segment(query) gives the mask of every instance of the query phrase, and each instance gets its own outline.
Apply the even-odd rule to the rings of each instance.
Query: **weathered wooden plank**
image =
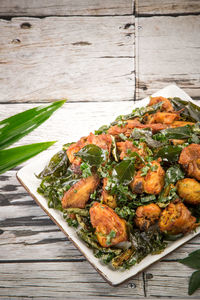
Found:
[[[156,298],[158,297],[169,298],[169,297],[173,299],[177,298],[182,299],[190,298],[195,299],[200,299],[200,289],[197,290],[192,296],[188,297],[188,284],[190,276],[194,270],[179,263],[175,262],[163,262],[161,263],[157,263],[153,265],[146,271],[145,278],[145,290],[147,298]]]
[[[0,62],[1,66],[0,85],[0,102],[15,102],[48,101],[54,99],[67,98],[71,101],[114,101],[129,100],[133,99],[134,91],[134,52],[133,48],[134,40],[134,16],[121,17],[117,16],[115,17],[50,17],[42,19],[32,18],[15,18],[10,21],[0,20],[0,34],[1,38],[0,45]]]
[[[173,15],[184,14],[199,13],[200,11],[200,4],[199,0],[175,0],[177,1],[169,0],[137,0],[136,3],[136,14],[139,15],[164,15],[168,14]]]
[[[81,0],[83,1],[75,0],[72,1],[68,0],[58,0],[60,1],[52,0],[42,0],[44,1],[36,0],[0,0],[0,16],[47,16],[52,15],[56,16],[71,15],[119,15],[132,14],[133,10],[133,0],[108,0],[104,1],[96,0]]]
[[[163,17],[157,17],[141,18],[136,19],[137,26],[136,47],[137,51],[136,56],[137,56],[136,63],[137,99],[142,98],[146,95],[150,95],[155,91],[167,85],[175,82],[191,96],[197,99],[200,97],[200,75],[199,71],[200,67],[199,55],[200,39],[199,33],[200,27],[199,16]]]
[[[54,299],[98,299],[115,299],[118,297],[125,299],[129,299],[133,297],[140,298],[144,298],[142,273],[140,274],[128,282],[118,287],[110,287],[93,268],[86,262],[68,262],[56,263],[50,262],[52,263],[26,263],[0,264],[1,271],[0,284],[0,297],[7,299],[13,297],[43,298]]]

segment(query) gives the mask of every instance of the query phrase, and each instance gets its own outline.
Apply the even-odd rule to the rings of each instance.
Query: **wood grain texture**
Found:
[[[143,286],[143,281],[142,274],[137,276],[132,280],[118,287],[110,287],[93,268],[86,262],[67,262],[57,263],[53,262],[49,263],[45,262],[46,263],[37,262],[39,263],[25,263],[1,264],[0,291],[0,296],[4,299],[10,299],[14,297],[22,299],[24,297],[41,299],[45,298],[52,299],[113,299],[120,298],[129,300],[131,297],[142,298],[144,297]]]
[[[200,12],[200,1],[198,0],[175,0],[177,1],[171,0],[136,0],[136,6],[135,4],[136,10],[136,14],[139,15],[170,15],[190,14],[194,13],[196,14]]]
[[[133,10],[133,0],[108,0],[104,1],[98,0],[81,0],[83,1],[75,0],[72,1],[68,0],[50,0],[52,1],[46,0],[28,0],[0,0],[0,16],[47,16],[52,15],[56,16],[73,15],[117,15],[132,14]]]
[[[48,101],[54,99],[67,98],[71,101],[112,101],[131,100],[134,96],[134,20],[134,16],[117,17],[51,17],[42,19],[32,18],[14,18],[10,21],[0,20],[0,63],[1,67],[0,84],[0,102],[15,102]]]
[[[182,88],[192,97],[196,99],[200,99],[200,75],[199,71],[200,67],[199,55],[200,41],[200,27],[199,16],[160,17],[156,15],[155,17],[143,18],[136,18],[136,25],[137,29],[136,38],[136,81],[137,99],[141,99],[146,95],[151,95],[152,93],[168,84],[175,83]]]

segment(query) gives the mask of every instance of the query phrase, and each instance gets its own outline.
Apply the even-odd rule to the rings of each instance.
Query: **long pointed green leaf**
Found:
[[[0,122],[0,149],[3,149],[7,147],[23,137],[29,133],[36,128],[51,116],[53,113],[55,111],[62,106],[65,102],[65,100],[60,100],[62,101],[57,101],[45,107],[41,106],[36,107],[15,115],[9,118],[5,119]]]
[[[27,160],[46,149],[55,143],[55,141],[50,141],[52,142],[48,142],[38,143],[22,146],[12,148],[3,150],[0,150],[0,174],[18,165]]]

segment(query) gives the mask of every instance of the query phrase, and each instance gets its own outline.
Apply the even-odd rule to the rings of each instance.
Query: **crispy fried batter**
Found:
[[[142,170],[139,170],[133,180],[130,184],[130,186],[133,192],[136,193],[142,193],[144,192],[150,194],[159,194],[161,191],[164,185],[164,182],[165,172],[158,161],[152,161],[151,163],[152,167],[158,166],[156,167],[158,168],[154,171],[153,172],[150,168],[148,171],[146,176],[141,176]]]
[[[183,198],[184,202],[189,203],[187,204],[199,205],[200,203],[200,184],[197,180],[190,178],[185,178],[183,179],[178,181],[176,185],[178,193],[181,198]]]
[[[81,158],[75,156],[74,154],[81,150],[83,147],[89,144],[94,144],[105,150],[107,150],[109,155],[110,155],[112,140],[110,135],[108,134],[95,135],[92,133],[90,133],[90,135],[86,137],[82,137],[77,143],[73,143],[67,150],[67,155],[69,159],[70,163],[71,163],[74,165],[80,165],[81,163]]]
[[[173,112],[174,110],[172,105],[169,99],[166,98],[161,96],[157,96],[159,97],[152,97],[151,96],[150,101],[148,105],[149,106],[156,104],[160,102],[164,102],[163,103],[161,107],[161,111],[169,112]]]
[[[171,125],[170,127],[174,128],[178,127],[182,127],[187,125],[191,125],[191,126],[195,124],[196,123],[191,122],[181,121],[174,121]]]
[[[117,142],[117,147],[120,152],[120,158],[121,160],[128,156],[128,150],[132,151],[130,152],[135,152],[139,154],[140,156],[145,157],[147,154],[146,148],[146,144],[142,142],[140,144],[139,142],[139,147],[134,146],[132,141],[128,141],[128,140],[124,142]]]
[[[186,171],[188,175],[197,179],[198,180],[200,180],[200,144],[190,144],[190,145],[184,148],[181,153],[179,159],[179,164],[181,164]]]
[[[80,180],[76,183],[66,192],[65,193],[62,199],[62,207],[65,208],[73,207],[74,208],[84,208],[86,203],[89,199],[91,193],[93,193],[96,189],[99,183],[99,179],[97,175],[95,173],[94,175],[84,178]]]
[[[196,223],[196,219],[195,217],[191,215],[191,213],[188,209],[183,203],[180,202],[175,204],[174,203],[170,203],[163,211],[160,218],[159,223],[159,227],[162,232],[165,232],[169,234],[175,235],[181,233],[186,233],[191,231],[197,227],[199,225]]]
[[[172,124],[175,120],[179,120],[180,116],[178,112],[171,113],[169,112],[157,112],[154,114],[152,114],[147,117],[147,124],[152,124],[159,123],[168,125]]]
[[[111,208],[106,205],[97,202],[96,201],[90,209],[90,217],[92,225],[96,230],[95,232],[98,240],[101,246],[104,247],[109,247],[115,245],[128,239],[125,220],[121,219]],[[108,235],[112,232],[110,231],[114,232],[114,237],[112,237],[108,244]]]
[[[109,194],[107,190],[106,189],[107,184],[108,180],[108,178],[104,178],[103,180],[103,184],[102,197],[104,203],[110,207],[114,209],[115,208],[117,207],[116,196],[117,195],[113,195]]]
[[[138,207],[136,211],[136,215],[134,219],[136,226],[140,228],[140,230],[146,230],[148,229],[150,225],[152,225],[158,220],[161,213],[161,210],[158,205],[157,205],[153,203],[147,205]]]
[[[117,136],[121,133],[123,133],[125,136],[130,137],[130,135],[133,129],[135,128],[139,128],[143,129],[145,128],[149,128],[151,129],[153,133],[155,133],[168,127],[164,124],[159,123],[157,124],[141,124],[137,118],[136,119],[130,120],[125,121],[125,124],[122,126],[115,125],[110,127],[108,131],[108,133],[112,135]]]

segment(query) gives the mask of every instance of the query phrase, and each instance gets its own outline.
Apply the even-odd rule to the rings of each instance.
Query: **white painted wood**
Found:
[[[32,18],[14,18],[10,21],[0,20],[0,45],[1,49],[0,54],[0,102],[15,102],[48,101],[54,99],[68,98],[71,101],[117,101],[133,99],[134,95],[134,16],[127,16],[121,17],[117,16],[115,17],[51,17],[42,19]]]
[[[199,71],[200,67],[199,53],[200,41],[200,27],[199,16],[160,17],[156,16],[155,17],[143,18],[136,18],[136,25],[137,30],[136,35],[136,81],[137,99],[140,99],[147,95],[151,95],[155,91],[160,89],[168,84],[175,83],[182,88],[192,97],[197,99],[200,98],[200,75]]]
[[[38,299],[46,298],[51,299],[103,299],[115,299],[119,297],[127,300],[133,297],[140,298],[144,298],[142,273],[128,282],[118,287],[112,287],[107,284],[89,263],[85,262],[68,262],[54,263],[56,262],[44,263],[25,263],[1,264],[0,289],[0,297],[6,299],[12,297],[34,297]]]
[[[56,16],[71,15],[117,15],[132,14],[133,10],[133,0],[102,0],[104,1],[96,0],[81,0],[83,1],[75,0],[72,1],[68,0],[41,0],[23,0],[0,0],[0,16],[47,16],[52,15]]]
[[[174,14],[178,15],[179,14],[185,14],[196,13],[200,12],[200,1],[198,0],[175,0],[177,1],[171,0],[136,0],[136,13],[140,15],[144,15],[142,14],[149,15],[158,15],[169,14],[173,15]]]

